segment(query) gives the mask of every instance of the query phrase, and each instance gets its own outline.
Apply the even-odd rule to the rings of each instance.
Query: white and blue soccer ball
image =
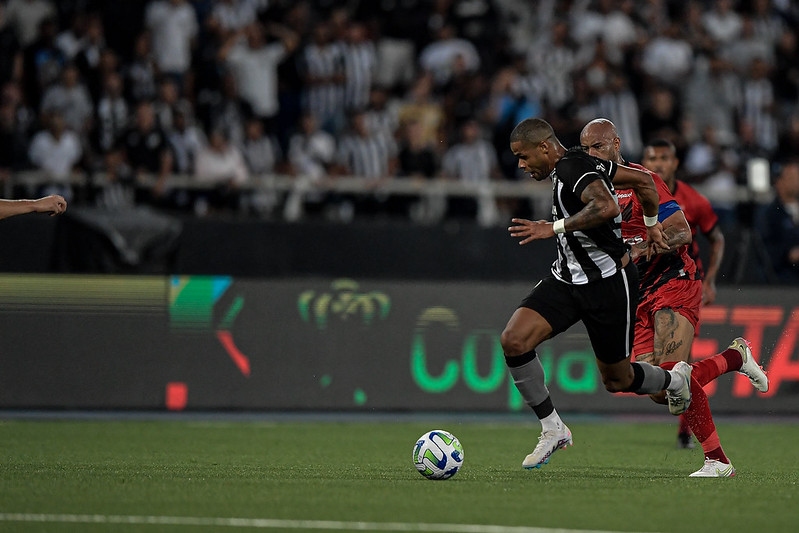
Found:
[[[454,435],[444,430],[432,430],[422,435],[417,441],[413,449],[413,464],[422,476],[432,480],[442,480],[449,479],[457,473],[463,464],[464,454],[462,445]]]

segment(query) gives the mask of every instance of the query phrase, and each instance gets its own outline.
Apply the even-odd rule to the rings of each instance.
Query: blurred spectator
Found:
[[[101,18],[97,15],[87,16],[85,34],[77,44],[77,48],[73,60],[93,97],[96,101],[102,88],[104,78],[110,72],[117,72],[119,65],[116,53],[106,47],[103,27]]]
[[[680,137],[683,131],[682,124],[682,111],[674,95],[670,89],[663,87],[655,87],[643,102],[644,106],[641,112],[640,123],[642,139],[666,138],[672,141]]]
[[[658,82],[678,88],[693,68],[694,54],[690,44],[683,38],[680,25],[677,20],[673,20],[664,32],[656,36],[643,48],[641,60],[643,71]]]
[[[743,24],[742,17],[732,9],[733,5],[732,0],[715,0],[711,9],[704,14],[703,21],[706,29],[711,38],[716,42],[719,47],[723,48],[738,39],[742,31]]]
[[[425,140],[422,134],[423,126],[419,121],[409,121],[401,131],[400,147],[398,160],[399,166],[398,175],[402,177],[429,179],[435,176],[438,166],[435,152],[430,142]]]
[[[53,19],[58,15],[53,2],[48,0],[9,0],[6,7],[6,17],[9,25],[15,30],[20,43],[23,47],[33,43],[39,34],[40,24],[47,19]]]
[[[22,65],[21,46],[14,29],[11,25],[7,23],[6,7],[0,2],[0,85],[12,80],[19,80],[22,74]]]
[[[507,148],[509,135],[515,126],[522,120],[529,117],[540,117],[543,112],[543,103],[544,83],[542,78],[527,69],[525,56],[518,54],[512,66],[500,70],[494,77],[491,83],[490,93],[484,115],[486,122],[492,126],[492,142],[497,153],[502,174],[508,178],[515,178],[518,160]]]
[[[135,38],[132,59],[124,70],[125,83],[127,88],[126,95],[134,104],[156,98],[156,83],[157,67],[151,52],[151,40],[148,33],[141,33]]]
[[[258,178],[262,187],[242,197],[242,209],[263,215],[268,215],[272,213],[280,202],[280,193],[272,186],[268,186],[272,183],[273,174],[286,171],[286,166],[283,162],[282,152],[276,136],[265,134],[262,122],[256,119],[251,119],[247,121],[245,132],[245,140],[241,150],[248,169],[251,175]]]
[[[173,76],[182,88],[185,75],[191,65],[192,51],[196,43],[195,39],[198,33],[198,25],[195,10],[187,0],[156,0],[148,5],[145,17],[145,24],[152,36],[152,49],[155,61],[161,74]]]
[[[468,120],[461,127],[460,142],[449,148],[443,156],[441,168],[441,175],[446,178],[453,179],[469,185],[475,192],[481,192],[481,185],[486,185],[492,180],[500,177],[497,156],[492,144],[484,139],[480,124],[475,120]],[[498,216],[496,203],[493,197],[480,197],[476,199],[470,198],[450,198],[448,203],[447,214],[451,216],[464,216],[472,218],[477,216],[483,226],[495,223]]]
[[[153,108],[159,127],[166,131],[172,130],[176,110],[179,106],[186,108],[192,106],[188,101],[180,97],[179,88],[173,78],[165,77],[158,82],[158,94],[153,104]]]
[[[423,142],[430,143],[437,148],[442,140],[442,130],[445,118],[443,108],[433,95],[433,85],[432,74],[424,73],[417,78],[406,95],[398,105],[398,115],[399,127],[403,127],[407,123],[412,121],[417,122],[421,125],[421,133]]]
[[[372,180],[380,180],[394,175],[397,167],[397,148],[393,139],[380,136],[373,136],[369,130],[364,112],[355,112],[351,115],[350,128],[340,141],[338,145],[337,162],[337,170],[339,174],[362,176]]]
[[[482,115],[488,102],[489,92],[489,85],[486,76],[481,72],[469,72],[459,56],[455,61],[451,77],[445,89],[443,101],[445,116],[445,133],[449,138],[457,137],[463,123],[473,118]]]
[[[799,113],[793,113],[790,117],[786,126],[780,137],[778,150],[774,155],[775,161],[786,161],[793,157],[797,157],[799,153]]]
[[[15,119],[19,130],[29,137],[39,121],[39,115],[34,109],[29,106],[23,95],[21,84],[14,82],[10,82],[2,85],[2,94],[0,94],[0,101],[3,105],[7,104],[14,108],[15,114]]]
[[[367,127],[372,134],[388,137],[390,139],[394,139],[398,128],[397,103],[390,99],[387,91],[381,87],[373,87],[370,92],[368,106],[364,111],[365,119]]]
[[[136,107],[133,125],[126,130],[118,140],[116,148],[109,153],[107,159],[108,176],[110,181],[114,182],[119,180],[128,181],[132,179],[141,180],[145,174],[155,175],[156,179],[151,196],[145,200],[161,200],[166,192],[167,179],[173,169],[173,159],[165,133],[158,127],[152,105],[148,102],[141,102]]]
[[[697,56],[715,53],[716,45],[712,37],[708,33],[704,21],[704,7],[701,2],[694,1],[684,2],[682,15],[680,24],[686,40],[691,46]]]
[[[245,161],[240,150],[230,143],[221,130],[215,130],[210,133],[208,144],[197,152],[194,177],[197,183],[210,189],[198,192],[194,205],[195,213],[199,215],[207,214],[210,209],[229,209],[238,207],[240,199],[240,187],[247,183],[249,175]]]
[[[361,195],[354,199],[345,199],[338,204],[337,216],[343,221],[350,220],[353,208],[360,213],[374,214],[384,211],[388,196],[381,193],[380,185],[389,180],[396,174],[398,149],[393,139],[380,136],[371,135],[363,112],[356,111],[351,115],[349,128],[338,143],[336,162],[334,169],[337,174],[363,177],[369,180],[374,191],[372,195]]]
[[[257,21],[259,15],[268,5],[268,0],[215,0],[214,4],[209,17],[214,25],[218,26],[224,35],[237,32]]]
[[[228,140],[235,145],[241,145],[244,139],[245,123],[248,117],[240,100],[236,81],[232,75],[228,74],[222,80],[222,90],[210,104],[208,111],[208,118],[206,130],[217,129],[222,130]]]
[[[374,34],[376,49],[376,62],[374,72],[374,83],[391,91],[408,86],[414,78],[416,71],[416,57],[411,33],[404,34],[386,31],[386,27],[395,24],[393,20],[370,19],[370,26]]]
[[[241,149],[245,161],[249,172],[253,175],[271,174],[281,167],[282,156],[282,152],[275,137],[266,135],[264,131],[263,125],[258,119],[249,119],[246,124],[245,133],[245,139]]]
[[[332,133],[340,131],[344,125],[344,88],[345,74],[344,59],[340,44],[333,41],[332,29],[328,23],[322,21],[313,28],[312,38],[304,47],[300,56],[301,70],[305,87],[304,104],[304,109],[315,116],[322,128]]]
[[[590,59],[585,53],[579,53],[578,46],[569,36],[569,25],[563,20],[554,20],[548,33],[544,33],[541,39],[533,44],[528,52],[527,60],[531,71],[540,72],[545,83],[545,94],[548,105],[555,109],[565,105],[570,101],[574,93],[572,77],[575,72],[587,64]]]
[[[776,105],[773,85],[769,77],[770,66],[762,59],[756,58],[751,63],[747,77],[744,78],[742,88],[742,99],[740,115],[742,120],[749,122],[754,127],[754,132],[758,145],[768,152],[772,152],[777,149],[778,129],[776,117]]]
[[[775,97],[777,101],[779,116],[790,116],[796,110],[799,103],[799,45],[797,41],[797,32],[787,30],[780,34],[776,47],[774,68],[772,72]]]
[[[714,54],[695,62],[695,69],[683,88],[686,111],[685,116],[688,121],[685,133],[691,141],[697,139],[706,128],[712,126],[721,137],[731,140],[735,138],[735,123],[742,96],[741,80],[727,63]]]
[[[292,136],[289,143],[288,160],[295,174],[312,177],[314,179],[318,179],[327,175],[336,155],[336,143],[334,137],[329,133],[319,128],[317,119],[311,113],[306,113],[301,118],[299,131]]]
[[[175,172],[183,174],[194,174],[196,155],[207,142],[203,131],[195,124],[190,105],[184,103],[177,105],[172,116],[172,128],[167,131],[167,138],[173,154]]]
[[[704,129],[702,139],[691,144],[686,153],[683,169],[686,174],[686,181],[703,183],[702,192],[707,196],[716,212],[723,227],[734,224],[736,215],[737,195],[736,196],[737,176],[740,163],[739,159],[735,153],[730,147],[729,140],[720,139],[716,130],[711,125]]]
[[[436,40],[425,47],[419,57],[419,63],[421,68],[432,75],[436,86],[442,86],[449,82],[456,64],[456,60],[460,60],[463,70],[472,73],[477,71],[480,66],[480,58],[476,48],[470,41],[457,37],[455,26],[445,25],[437,31]]]
[[[80,161],[83,154],[80,140],[77,134],[69,130],[63,117],[57,112],[53,112],[42,118],[46,128],[33,135],[29,151],[29,157],[32,164],[45,173],[47,182],[39,188],[38,194],[42,195],[59,194],[69,201],[73,198],[73,192],[70,177],[73,170]]]
[[[475,185],[488,182],[499,177],[496,155],[492,145],[484,139],[480,124],[475,120],[468,120],[461,127],[460,141],[446,151],[442,161],[442,173],[445,177],[452,178]]]
[[[782,165],[774,182],[775,198],[771,203],[761,208],[756,219],[756,229],[765,244],[771,262],[771,266],[779,281],[786,283],[799,283],[799,164],[794,160]]]
[[[28,158],[27,154],[28,144],[28,138],[25,131],[18,126],[16,109],[14,103],[4,103],[0,104],[0,181],[5,182],[10,176],[12,172],[24,168],[27,164]]]
[[[46,114],[57,113],[63,118],[68,128],[82,137],[87,133],[93,113],[93,104],[87,89],[80,79],[78,69],[72,64],[68,64],[62,71],[60,82],[49,87],[44,94],[41,105],[41,113]]]
[[[607,118],[616,124],[620,136],[625,140],[621,148],[623,157],[628,160],[639,160],[642,154],[643,144],[641,133],[638,103],[624,76],[619,71],[614,71],[609,77],[607,85],[597,99],[596,108],[599,116]]]
[[[756,59],[762,60],[769,65],[773,65],[775,60],[775,50],[772,38],[765,38],[755,33],[754,23],[751,17],[746,16],[742,18],[742,27],[741,36],[727,46],[720,48],[722,56],[735,68],[737,72],[744,73],[748,70],[752,62]]]
[[[49,18],[43,20],[40,25],[38,37],[23,50],[23,80],[27,102],[34,108],[38,108],[43,91],[53,83],[57,81],[61,74],[62,69],[66,61],[62,51],[54,44],[57,28],[55,20]]]
[[[267,44],[264,28],[258,22],[247,26],[244,36],[240,33],[233,34],[222,47],[219,52],[219,58],[229,66],[242,100],[247,104],[252,115],[262,119],[273,119],[279,111],[277,68],[280,62],[298,46],[298,37],[291,30],[273,23],[268,26],[270,33],[279,37],[280,41]]]
[[[81,48],[82,42],[86,35],[88,19],[86,13],[76,13],[72,18],[70,26],[59,33],[55,40],[56,45],[63,53],[67,62],[72,62]]]
[[[122,81],[120,75],[115,73],[107,76],[102,94],[96,107],[94,135],[93,142],[95,150],[104,155],[113,149],[117,140],[127,127],[129,114],[129,106],[123,95]]]
[[[774,46],[785,29],[785,24],[783,19],[773,5],[773,0],[751,0],[751,16],[754,27],[754,34],[759,38],[767,42],[771,45]]]
[[[374,43],[368,35],[365,26],[356,22],[347,27],[346,40],[342,45],[342,49],[345,71],[345,106],[348,111],[357,110],[364,110],[369,103],[370,92],[372,87],[372,81],[376,65],[376,51]]]

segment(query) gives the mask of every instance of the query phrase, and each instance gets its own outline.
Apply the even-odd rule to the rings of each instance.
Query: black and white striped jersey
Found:
[[[551,271],[557,279],[570,284],[580,285],[611,276],[621,267],[621,259],[629,247],[622,241],[621,222],[621,213],[613,220],[589,229],[560,234],[556,234],[557,260],[553,263]],[[612,183],[617,167],[615,163],[590,156],[580,148],[570,150],[559,160],[550,176],[553,182],[553,220],[571,217],[584,208],[586,204],[580,198],[582,193],[589,184],[601,179],[618,203]]]
[[[307,45],[303,51],[302,57],[304,73],[310,78],[323,79],[328,81],[307,84],[307,88],[304,95],[304,107],[322,122],[337,113],[342,112],[345,102],[345,87],[343,81],[336,81],[333,77],[345,74],[345,60],[343,52],[343,46],[339,43],[329,43],[322,45],[312,43]]]

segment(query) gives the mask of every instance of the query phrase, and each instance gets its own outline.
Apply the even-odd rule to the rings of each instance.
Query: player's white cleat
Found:
[[[735,476],[736,472],[732,464],[726,464],[717,460],[709,459],[705,459],[703,467],[699,470],[689,475],[689,477],[730,477]]]
[[[666,390],[666,396],[670,413],[674,415],[679,415],[683,413],[689,408],[691,401],[691,393],[690,386],[692,367],[686,362],[681,361],[673,366],[673,371],[681,375],[684,379],[684,383],[682,387],[679,391],[674,392]]]
[[[573,440],[571,432],[568,427],[564,424],[560,430],[551,430],[543,431],[539,437],[539,441],[533,452],[525,457],[522,466],[526,469],[539,468],[543,465],[548,463],[552,454],[558,450],[573,445]]]
[[[742,337],[738,337],[730,344],[729,349],[734,349],[740,353],[743,361],[742,365],[738,372],[748,377],[752,385],[759,391],[763,393],[768,392],[769,384],[768,378],[762,368],[755,360],[752,353],[750,342]]]

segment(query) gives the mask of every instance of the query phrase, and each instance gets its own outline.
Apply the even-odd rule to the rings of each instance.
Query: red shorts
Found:
[[[633,352],[633,360],[637,355],[650,353],[654,352],[654,315],[656,311],[663,309],[670,309],[687,318],[694,328],[698,327],[700,309],[702,300],[702,283],[698,280],[688,280],[672,279],[640,301],[637,308]]]

